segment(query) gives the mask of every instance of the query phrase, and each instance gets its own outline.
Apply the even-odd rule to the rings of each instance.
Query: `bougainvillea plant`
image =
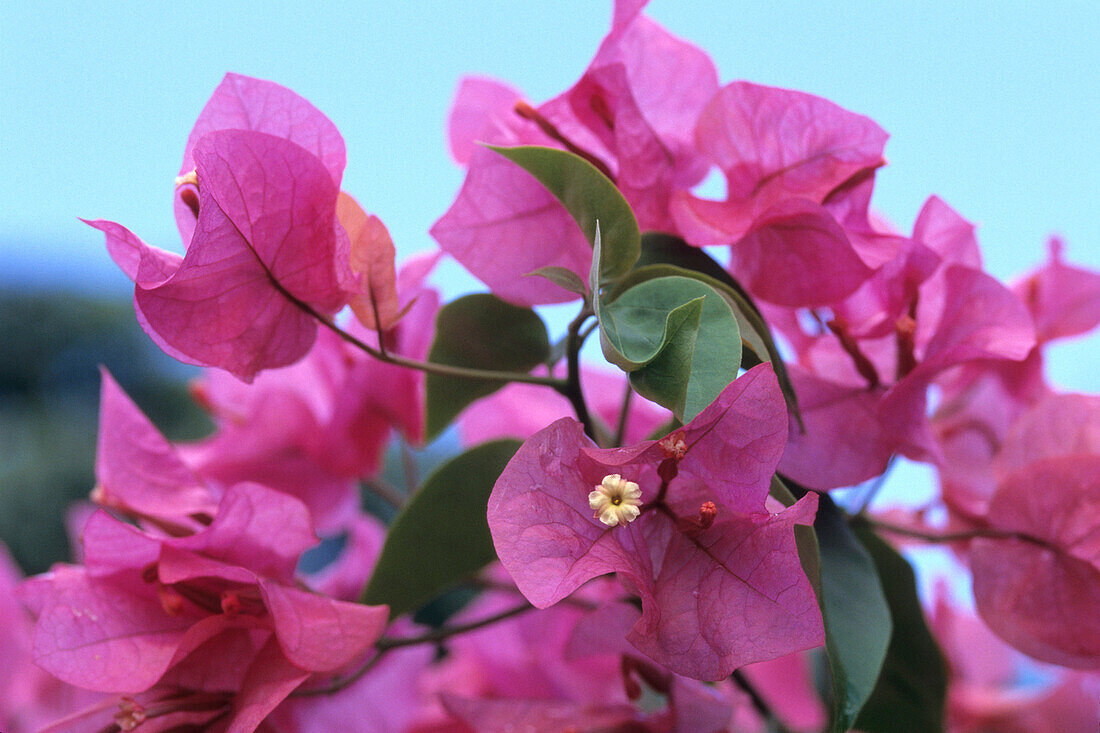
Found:
[[[1037,271],[1007,286],[984,271],[973,225],[942,200],[930,196],[909,235],[890,228],[871,206],[887,135],[874,121],[810,94],[741,82],[723,83],[707,54],[644,16],[644,1],[617,0],[610,30],[576,85],[541,104],[497,80],[463,79],[448,122],[451,154],[467,175],[452,205],[429,228],[440,249],[398,264],[386,226],[341,189],[346,149],[336,126],[306,100],[276,83],[230,74],[217,87],[189,135],[176,181],[175,214],[185,254],[154,248],[114,221],[90,221],[133,286],[137,322],[167,354],[206,369],[191,391],[216,428],[199,443],[169,442],[104,369],[93,506],[75,513],[76,562],[24,580],[1,555],[0,730],[101,731],[862,731],[1097,730],[1100,710],[1100,399],[1056,392],[1044,379],[1044,347],[1100,324],[1100,273],[1067,263],[1060,240]],[[946,544],[972,579],[974,610],[951,605],[949,592],[921,599],[905,552],[922,543]],[[897,456],[934,466],[940,489],[930,505],[882,510],[873,493]],[[444,255],[467,267],[488,289],[443,304],[430,278]],[[563,333],[550,334],[536,306],[571,302],[576,314]],[[723,200],[702,198],[698,186],[713,171],[727,181]]]

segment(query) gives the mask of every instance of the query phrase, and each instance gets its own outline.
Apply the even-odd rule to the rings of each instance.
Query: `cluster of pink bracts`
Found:
[[[451,151],[468,174],[455,202],[430,230],[441,247],[505,300],[528,307],[579,298],[553,281],[523,276],[542,267],[565,267],[587,282],[593,248],[564,207],[527,172],[479,143],[563,148],[584,157],[616,183],[644,230],[666,231],[696,246],[729,245],[729,271],[749,292],[786,346],[802,424],[791,414],[770,364],[747,370],[691,421],[659,441],[643,439],[668,420],[668,412],[636,397],[626,417],[622,446],[596,447],[562,396],[537,385],[511,385],[472,405],[458,420],[464,442],[509,435],[526,440],[492,490],[487,517],[500,563],[485,572],[486,590],[451,623],[487,618],[525,598],[538,609],[446,640],[442,659],[425,643],[378,652],[380,639],[411,638],[425,630],[357,601],[383,543],[385,527],[359,509],[360,480],[376,475],[388,440],[422,441],[424,374],[377,359],[320,324],[350,305],[347,332],[371,347],[419,361],[428,354],[439,297],[426,282],[438,253],[396,266],[386,227],[339,190],[346,153],[337,127],[304,99],[273,83],[229,74],[216,90],[189,136],[177,182],[176,219],[187,251],[182,257],[148,246],[118,223],[95,221],[114,260],[134,282],[139,324],[169,355],[209,368],[194,394],[218,424],[214,435],[196,444],[169,443],[104,372],[93,511],[78,511],[79,562],[21,582],[10,562],[1,566],[0,729],[49,730],[399,731],[534,730],[762,730],[761,699],[790,730],[820,730],[827,713],[812,683],[806,652],[825,643],[821,612],[796,548],[794,526],[813,524],[819,493],[880,476],[897,454],[936,466],[947,522],[929,526],[922,511],[906,516],[902,530],[948,537],[972,575],[979,621],[939,600],[931,624],[950,664],[948,720],[952,730],[1085,730],[1097,723],[1100,658],[1100,398],[1056,393],[1044,382],[1042,348],[1053,340],[1085,333],[1100,323],[1100,274],[1066,264],[1055,241],[1046,265],[1009,287],[984,272],[972,225],[934,196],[924,206],[909,237],[889,228],[868,209],[887,134],[872,121],[809,94],[737,82],[722,86],[708,56],[640,14],[645,2],[619,1],[610,32],[577,85],[538,107],[499,82],[468,78],[459,88],[449,126]],[[614,425],[625,380],[596,370],[581,375],[594,414]],[[299,558],[318,535],[347,535],[342,555],[319,575],[299,574]],[[1052,666],[1045,686],[1013,687],[1020,652]],[[768,495],[776,472],[813,491],[786,509]],[[725,201],[703,200],[692,191],[716,167],[728,182]],[[728,678],[736,669],[758,694],[755,701]],[[637,506],[609,517],[592,507]]]

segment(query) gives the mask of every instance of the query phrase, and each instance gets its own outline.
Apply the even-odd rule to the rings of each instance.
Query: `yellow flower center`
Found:
[[[589,495],[590,506],[595,512],[594,516],[610,528],[623,523],[634,521],[640,514],[641,492],[638,484],[622,478],[621,474],[612,474],[604,477],[601,483]]]

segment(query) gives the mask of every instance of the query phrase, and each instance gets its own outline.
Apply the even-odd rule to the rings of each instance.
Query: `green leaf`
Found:
[[[874,561],[847,524],[842,513],[828,496],[821,495],[814,525],[820,549],[821,571],[821,591],[819,599],[826,630],[826,648],[833,683],[833,701],[832,732],[839,733],[850,729],[876,685],[890,641],[893,628],[891,614]]]
[[[866,733],[920,733],[943,730],[947,681],[946,663],[926,623],[918,595],[913,569],[907,561],[865,525],[856,527],[854,531],[874,561],[889,604],[893,623],[893,632],[880,677],[870,697],[857,718],[855,727]]]
[[[580,227],[588,242],[595,242],[597,221],[602,232],[603,247],[599,258],[600,284],[609,283],[627,272],[638,258],[640,247],[640,234],[638,225],[630,206],[612,181],[586,160],[568,151],[537,146],[505,147],[488,146],[493,150],[520,166],[542,183],[545,188],[561,202]]]
[[[600,307],[601,338],[607,358],[631,373],[631,382],[639,393],[671,409],[678,419],[686,423],[713,401],[736,376],[741,355],[741,343],[737,321],[727,301],[710,286],[694,278],[675,276],[645,280]]]
[[[659,232],[647,232],[641,238],[641,253],[634,269],[617,283],[610,298],[625,289],[645,279],[675,275],[692,277],[708,284],[727,298],[738,321],[742,340],[757,361],[743,361],[742,366],[747,369],[764,360],[771,362],[788,406],[801,426],[802,420],[795,393],[785,364],[780,355],[769,328],[759,310],[746,291],[714,260],[702,250],[687,244],[681,238]]]
[[[497,479],[507,463],[519,448],[521,442],[513,440],[499,440],[482,444],[452,459],[433,473],[391,525],[381,554],[361,599],[364,604],[389,604],[391,618],[416,609],[455,583],[471,575],[496,558],[486,518],[488,498]]]
[[[687,302],[668,313],[665,326],[664,343],[656,357],[642,368],[630,373],[630,383],[639,394],[668,407],[677,416],[693,415],[709,403],[705,403],[700,407],[688,403],[692,366],[700,329],[704,298],[700,297]],[[687,422],[691,417],[682,417]]]
[[[532,271],[526,275],[543,277],[566,290],[577,294],[583,297],[587,294],[584,281],[574,272],[565,267],[555,266],[548,266]]]
[[[821,562],[820,549],[814,527],[797,524],[794,527],[796,546],[802,568],[814,591],[816,597],[821,599]],[[778,474],[773,474],[769,490],[770,496],[778,501],[786,507],[794,506],[798,499]],[[805,492],[800,491],[799,497],[804,496]]]
[[[544,323],[534,311],[509,304],[489,294],[474,294],[459,298],[441,309],[436,318],[434,339],[429,354],[429,360],[436,363],[471,368],[526,372],[546,360],[551,349]],[[429,373],[426,378],[426,433],[429,440],[437,436],[470,403],[495,391],[505,385],[503,381],[445,376]]]

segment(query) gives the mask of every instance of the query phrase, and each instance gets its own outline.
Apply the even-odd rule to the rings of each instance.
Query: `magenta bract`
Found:
[[[625,449],[595,449],[574,420],[562,419],[528,439],[501,475],[490,498],[488,517],[498,555],[524,595],[540,608],[552,605],[598,575],[616,571],[626,586],[642,597],[643,615],[628,637],[633,645],[677,673],[701,679],[718,680],[737,667],[817,645],[823,641],[820,613],[795,551],[793,525],[811,523],[816,505],[813,494],[782,514],[772,514],[764,508],[770,480],[785,443],[786,409],[771,367],[761,365],[735,381],[669,443],[646,442]],[[642,492],[642,515],[632,523],[609,527],[593,517],[588,494],[612,473],[639,484]],[[675,476],[667,482],[658,472],[668,473],[669,461],[675,461]]]

